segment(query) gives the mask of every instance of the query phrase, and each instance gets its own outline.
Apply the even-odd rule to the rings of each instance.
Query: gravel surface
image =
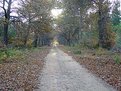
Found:
[[[116,90],[100,79],[89,72],[78,63],[72,59],[73,58],[69,56],[65,53],[59,49],[55,47],[56,48],[52,48],[50,52],[46,58],[45,59],[45,65],[40,78],[39,77],[40,81],[39,89],[35,90],[38,91],[116,91]]]

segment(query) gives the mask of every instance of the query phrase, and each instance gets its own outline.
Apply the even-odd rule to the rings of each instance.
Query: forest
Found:
[[[27,59],[28,56],[34,56],[35,60],[39,55],[40,54],[45,57],[45,55],[55,42],[58,42],[59,46],[63,46],[62,50],[67,51],[67,50],[73,52],[74,55],[82,55],[86,53],[88,54],[91,53],[91,56],[95,56],[95,55],[105,59],[106,60],[110,60],[110,57],[113,62],[114,62],[117,69],[121,71],[120,67],[121,63],[121,59],[120,55],[121,51],[121,8],[120,4],[121,4],[120,0],[65,0],[0,0],[0,76],[1,78],[2,76],[3,70],[2,72],[3,65],[6,67],[12,66],[7,66],[6,63],[8,64],[12,63],[16,63],[17,60],[22,60],[22,64],[30,65],[29,66],[29,67],[34,64],[28,64],[30,63]],[[114,82],[108,84],[114,84],[112,85],[119,84],[115,86],[119,91],[121,90],[121,85],[119,85],[120,82],[115,83],[115,81],[112,81]],[[0,77],[0,85],[1,86],[2,81],[6,79],[7,78],[1,79]],[[89,60],[83,62],[88,65]],[[13,66],[12,70],[18,66],[13,65],[15,66]],[[32,61],[35,65],[39,64]],[[117,76],[121,76],[120,71],[118,75]],[[8,90],[4,90],[6,91],[9,91],[8,88],[4,88]],[[29,60],[33,60],[32,58],[28,58]],[[45,51],[43,53],[39,52],[41,51]],[[40,65],[43,65],[43,63],[39,63]],[[2,91],[3,90],[0,86],[0,89]],[[117,79],[120,80],[121,80],[121,78]],[[23,65],[21,66],[23,69]],[[17,88],[13,88],[11,89],[15,89]],[[28,90],[26,91],[30,91],[32,90]],[[12,86],[7,86],[10,87]],[[10,90],[13,91],[15,90]]]
[[[73,0],[69,1],[65,0],[61,1],[51,0],[47,0],[43,1],[39,0],[32,1],[34,0],[27,0],[25,1],[23,0],[19,2],[10,0],[2,0],[0,6],[0,27],[0,36],[1,42],[0,44],[1,48],[4,47],[10,48],[19,47],[34,47],[46,45],[49,45],[55,36],[57,36],[60,44],[68,45],[71,46],[80,45],[80,44],[85,46],[85,45],[91,48],[102,47],[100,48],[110,49],[108,50],[113,49],[119,51],[120,51],[120,44],[121,46],[120,39],[120,2],[117,0],[112,5],[111,1],[107,0],[84,0],[80,1],[80,0],[73,1]],[[55,19],[51,14],[51,10],[55,8],[56,9],[61,9],[64,11],[58,17],[58,19]],[[55,23],[56,27],[53,27]]]

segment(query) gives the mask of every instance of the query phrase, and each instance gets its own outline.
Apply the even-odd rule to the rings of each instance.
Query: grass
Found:
[[[77,54],[81,54],[81,51],[80,46],[76,46],[72,47],[73,46],[69,47],[71,46],[66,46],[65,49],[70,51],[73,52],[73,53],[79,55]]]
[[[100,48],[95,49],[95,53],[97,56],[106,55],[112,55],[114,53],[110,51],[99,47]]]
[[[96,57],[106,58],[109,57],[113,59],[116,64],[120,65],[121,63],[121,55],[117,53],[112,53],[114,52],[101,48],[97,48],[92,50],[88,48],[85,48],[80,46],[76,46],[72,47],[67,46],[66,45],[65,50],[67,50],[73,53],[78,56],[78,55],[81,56],[87,55],[85,56],[89,55],[87,56],[92,56],[92,55]]]
[[[42,50],[43,50],[47,47],[43,48],[45,47],[42,47],[38,48],[6,48],[0,49],[0,63],[11,62],[11,61],[20,60],[18,59],[25,60],[23,59],[27,56],[25,55],[28,54],[32,52],[36,52]]]

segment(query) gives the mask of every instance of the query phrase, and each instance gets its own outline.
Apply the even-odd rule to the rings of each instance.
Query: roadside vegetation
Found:
[[[71,56],[84,67],[88,69],[88,70],[108,83],[113,86],[119,91],[121,90],[121,77],[120,79],[121,75],[121,55],[120,53],[116,53],[112,51],[103,49],[102,48],[92,49],[87,48],[83,47],[75,46],[77,47],[62,46],[64,47],[59,47]]]
[[[10,48],[12,49],[4,49],[4,48],[0,50],[0,63],[4,63],[8,61],[9,62],[8,60],[14,61],[12,60],[16,61],[15,60],[24,58],[24,54],[23,56],[24,53],[25,55],[24,50],[14,49]]]

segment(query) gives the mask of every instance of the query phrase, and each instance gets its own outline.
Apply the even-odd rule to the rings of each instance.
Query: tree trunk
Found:
[[[71,46],[71,40],[69,38],[67,41],[69,46]]]
[[[35,47],[37,47],[38,43],[37,44],[38,40],[38,36],[35,35],[34,46]]]
[[[25,35],[24,42],[24,46],[26,46],[28,40],[30,29],[31,20],[30,17],[31,17],[29,13],[29,22]]]
[[[12,0],[10,0],[6,3],[8,3],[7,10],[5,7],[5,2],[7,1],[3,0],[3,7],[5,20],[4,27],[4,31],[3,29],[4,33],[4,43],[7,47],[8,43],[8,29],[10,17],[11,10],[10,12],[11,8]]]
[[[4,24],[4,43],[7,47],[8,43],[8,23]]]
[[[27,44],[27,41],[29,36],[29,32],[30,30],[31,29],[27,30],[27,32],[24,38],[24,46],[28,45]]]
[[[105,26],[106,26],[104,21],[100,20],[99,21],[98,23],[99,27],[99,46],[103,48],[106,48],[107,46],[107,35]]]
[[[100,1],[99,6],[99,14],[98,12],[99,16],[98,26],[99,34],[99,46],[103,48],[107,48],[107,42],[108,44],[107,40],[108,42],[108,37],[106,27],[107,23],[106,18],[108,17],[104,14],[106,13],[103,13],[103,1],[99,0]],[[108,13],[108,12],[107,11],[107,13]]]

